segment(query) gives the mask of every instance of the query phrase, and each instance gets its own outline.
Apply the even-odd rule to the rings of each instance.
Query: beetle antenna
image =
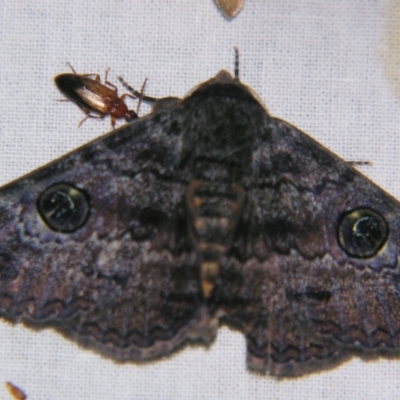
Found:
[[[140,92],[136,90],[127,83],[122,77],[123,76],[117,76],[117,78],[125,88],[131,92],[135,97],[137,97],[143,101],[151,103],[155,103],[158,99],[153,97],[143,95],[143,91]]]

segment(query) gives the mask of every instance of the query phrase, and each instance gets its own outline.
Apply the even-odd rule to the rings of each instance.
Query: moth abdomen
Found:
[[[208,297],[213,287],[219,272],[218,264],[222,255],[226,253],[229,249],[239,221],[241,217],[245,199],[245,192],[242,186],[237,184],[233,185],[228,185],[217,182],[209,182],[197,180],[193,180],[188,186],[186,193],[186,206],[188,214],[188,227],[193,246],[202,259],[201,270],[201,278],[204,297]]]

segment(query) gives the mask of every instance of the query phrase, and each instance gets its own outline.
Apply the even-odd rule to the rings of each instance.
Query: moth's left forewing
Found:
[[[52,325],[116,359],[143,359],[165,354],[196,333],[196,323],[204,322],[199,314],[199,296],[196,272],[193,268],[193,255],[182,249],[180,255],[174,252],[177,240],[176,215],[182,202],[186,187],[177,175],[181,134],[173,107],[152,114],[99,139],[7,186],[0,190],[0,313],[9,319]]]

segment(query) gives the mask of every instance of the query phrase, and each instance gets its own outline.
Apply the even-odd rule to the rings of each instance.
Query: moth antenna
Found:
[[[234,78],[238,80],[239,80],[239,51],[238,47],[235,46],[234,48],[235,54],[234,74]]]
[[[356,160],[358,161],[346,161],[345,163],[350,166],[373,166],[373,163],[370,161],[366,161],[362,160],[360,161]]]
[[[70,68],[73,72],[73,73],[77,75],[77,73],[73,67],[70,62],[66,62],[66,63]]]
[[[143,88],[142,86],[142,91],[140,92],[136,90],[132,87],[119,75],[117,78],[125,88],[131,92],[135,97],[137,97],[143,101],[151,103],[155,103],[158,99],[153,97],[143,95]],[[146,80],[147,82],[147,77]]]

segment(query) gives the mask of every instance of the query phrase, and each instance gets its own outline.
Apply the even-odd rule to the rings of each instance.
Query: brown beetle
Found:
[[[68,64],[74,73],[66,73],[58,75],[54,78],[55,83],[59,90],[71,101],[75,103],[85,112],[86,116],[79,124],[79,127],[87,118],[103,118],[110,114],[112,127],[115,128],[115,123],[117,119],[123,118],[128,122],[139,117],[136,112],[128,109],[128,107],[124,101],[125,97],[136,98],[126,93],[119,97],[117,88],[107,80],[108,69],[106,70],[104,84],[100,82],[100,76],[97,74],[80,75],[76,73],[72,66]]]

